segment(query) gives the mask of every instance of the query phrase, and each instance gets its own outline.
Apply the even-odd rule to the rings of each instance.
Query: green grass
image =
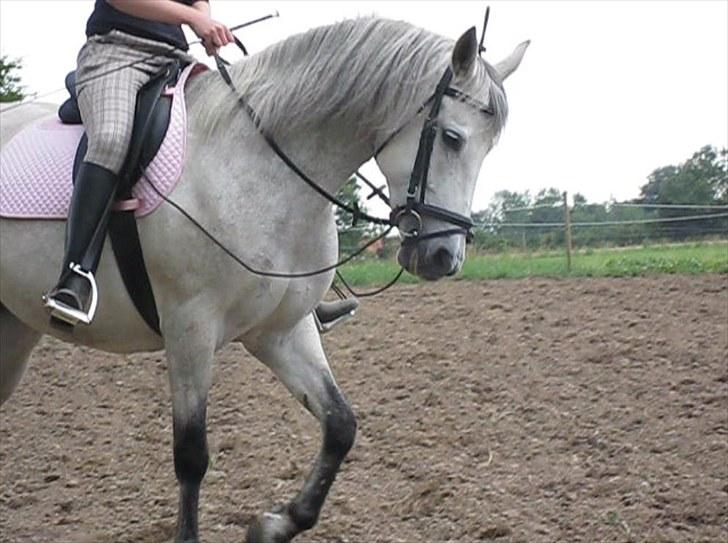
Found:
[[[591,249],[575,252],[572,257],[572,271],[567,272],[564,252],[551,252],[535,254],[511,253],[488,255],[470,255],[457,279],[488,279],[536,277],[567,277],[571,276],[602,277],[618,277],[660,274],[728,273],[728,242],[713,242],[610,249]],[[397,273],[398,267],[393,259],[385,260],[365,259],[346,266],[340,271],[351,285],[379,285],[387,282]],[[417,282],[417,278],[405,273],[400,281],[407,283]]]

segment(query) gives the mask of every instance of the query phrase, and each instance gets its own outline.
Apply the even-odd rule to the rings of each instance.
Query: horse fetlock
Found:
[[[289,543],[295,535],[301,531],[296,525],[288,513],[284,511],[279,512],[267,512],[255,518],[248,529],[246,537],[246,543]]]
[[[320,509],[315,508],[310,505],[294,502],[288,506],[288,514],[291,519],[299,531],[304,531],[309,530],[315,526],[318,520]]]

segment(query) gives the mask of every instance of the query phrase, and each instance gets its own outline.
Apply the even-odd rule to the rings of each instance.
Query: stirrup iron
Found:
[[[314,317],[319,333],[322,334],[326,333],[339,324],[355,316],[355,309],[333,320],[326,323],[322,323],[314,310],[313,313]]]
[[[93,321],[96,312],[98,301],[98,290],[95,278],[91,272],[84,271],[79,264],[75,264],[71,262],[68,267],[72,272],[80,276],[88,281],[90,285],[90,302],[87,312],[69,306],[52,298],[48,293],[43,295],[43,299],[45,306],[51,309],[51,317],[62,321],[74,326],[79,322],[88,325]]]

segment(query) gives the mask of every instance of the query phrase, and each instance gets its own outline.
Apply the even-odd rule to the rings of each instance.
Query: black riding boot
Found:
[[[118,176],[106,168],[90,163],[83,162],[80,167],[75,183],[71,200],[66,228],[66,248],[61,273],[57,286],[43,297],[45,304],[51,311],[51,317],[74,326],[79,321],[90,324],[95,311],[96,285],[94,275],[97,269],[104,243],[110,214],[118,184]]]

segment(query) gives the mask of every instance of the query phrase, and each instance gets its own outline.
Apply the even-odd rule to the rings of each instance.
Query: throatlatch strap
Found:
[[[135,307],[149,327],[161,336],[160,320],[150,279],[147,272],[136,219],[133,210],[112,212],[109,222],[109,235],[122,279]],[[151,87],[158,87],[155,97],[146,113],[146,118],[140,120],[135,115],[135,122],[143,122],[139,136],[142,141],[146,138],[157,103],[161,97],[161,91],[166,81],[172,74],[181,70],[180,63],[174,62],[164,68],[146,84]],[[128,156],[125,162],[125,170],[117,196],[122,199],[132,199],[132,185],[143,173],[138,162],[140,157],[136,156]]]

